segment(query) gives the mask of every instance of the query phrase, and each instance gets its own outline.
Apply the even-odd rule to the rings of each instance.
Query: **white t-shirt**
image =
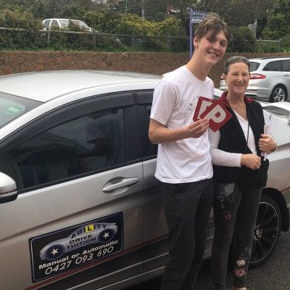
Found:
[[[151,111],[151,118],[171,129],[180,128],[193,122],[193,116],[199,95],[205,97],[212,99],[214,92],[214,86],[212,80],[208,77],[203,81],[197,79],[185,65],[173,71],[166,74],[155,89]],[[171,142],[162,143],[158,145],[157,166],[155,176],[158,180],[168,183],[179,183],[194,182],[211,178],[213,175],[210,152],[210,146],[207,132],[199,138],[189,138]]]

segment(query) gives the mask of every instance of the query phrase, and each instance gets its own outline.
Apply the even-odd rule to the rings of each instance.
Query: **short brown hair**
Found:
[[[246,57],[242,56],[233,56],[229,58],[226,62],[224,72],[227,75],[228,74],[230,65],[234,64],[235,63],[243,63],[247,65],[248,67],[249,72],[250,70],[250,63],[248,59]]]
[[[223,31],[226,37],[228,42],[230,41],[230,35],[227,24],[226,24],[218,14],[214,13],[209,13],[198,25],[195,31],[195,38],[196,36],[199,40],[200,39],[205,36],[208,32],[212,32],[211,33],[210,37],[212,38],[222,31]]]

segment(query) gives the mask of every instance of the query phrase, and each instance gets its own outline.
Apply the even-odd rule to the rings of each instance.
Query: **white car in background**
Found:
[[[48,19],[44,19],[42,22],[43,28],[48,31],[53,30],[67,30],[72,26],[76,27],[78,31],[84,31],[89,32],[93,31],[91,27],[90,27],[84,22],[80,20],[73,19],[57,18],[50,18]]]
[[[107,290],[122,289],[162,274],[168,255],[168,237],[159,184],[154,177],[157,147],[148,140],[148,128],[153,92],[161,77],[136,73],[105,71],[78,71],[74,70],[22,73],[0,77],[0,258],[0,288],[4,290],[27,289],[98,289]],[[281,231],[287,231],[289,227],[290,183],[290,127],[288,120],[272,114],[272,131],[278,144],[277,150],[269,155],[270,162],[269,179],[260,204],[255,233],[253,253],[251,263],[256,266],[265,262],[274,250]],[[205,258],[210,257],[214,229],[212,215],[208,225],[208,237]],[[216,90],[216,95],[220,96],[220,91]]]
[[[262,101],[276,102],[285,101],[289,101],[290,95],[290,57],[271,57],[267,58],[261,58],[249,59],[250,65],[250,69],[251,77],[248,86],[246,90],[246,95],[254,99]],[[220,82],[220,89],[223,90],[227,89],[226,81],[222,78]]]

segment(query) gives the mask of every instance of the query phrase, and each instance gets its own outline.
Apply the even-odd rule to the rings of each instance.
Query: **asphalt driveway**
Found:
[[[267,263],[262,266],[250,270],[248,279],[249,281],[248,285],[251,290],[286,290],[290,289],[290,232],[282,233],[280,239],[274,252],[267,262]],[[205,261],[202,266],[197,283],[196,290],[210,290],[212,286],[211,270],[210,261]],[[160,290],[160,278],[145,283],[128,288],[126,290]]]

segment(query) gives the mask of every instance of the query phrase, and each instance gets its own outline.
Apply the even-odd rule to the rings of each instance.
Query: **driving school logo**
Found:
[[[63,254],[71,251],[75,249],[78,249],[86,245],[94,243],[99,243],[103,244],[111,241],[114,237],[117,231],[117,227],[115,223],[96,223],[80,227],[69,236],[63,239],[58,240],[51,243],[45,246],[40,252],[40,257],[42,261],[46,259],[51,260],[59,259]]]
[[[32,267],[32,280],[37,281],[62,273],[78,266],[82,266],[86,263],[101,259],[118,252],[123,249],[123,217],[121,212],[110,216],[89,222],[85,224],[79,225],[43,235],[30,239],[30,247]]]

